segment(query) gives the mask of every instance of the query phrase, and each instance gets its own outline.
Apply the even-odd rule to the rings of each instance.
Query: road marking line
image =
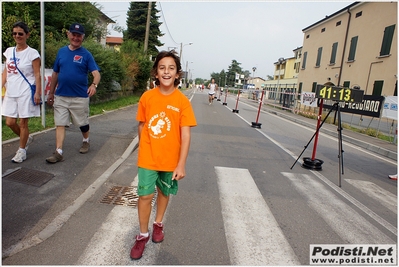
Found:
[[[312,173],[326,184],[332,189],[334,190],[353,204],[364,212],[373,219],[384,227],[393,234],[397,236],[397,228],[388,222],[380,216],[364,205],[344,191],[343,189],[337,186],[317,171],[309,171]],[[256,130],[293,158],[295,161],[298,156],[294,153],[287,149],[277,141],[259,129],[254,129]],[[239,117],[250,125],[252,125],[249,122],[239,115]],[[362,149],[356,148],[360,150]],[[377,157],[379,156],[373,155]]]
[[[220,194],[220,199],[225,231],[231,264],[234,265],[299,265],[300,263],[269,208],[263,197],[259,191],[252,177],[247,169],[219,167],[215,166]]]
[[[345,179],[345,181],[346,181],[354,186],[370,197],[376,200],[381,204],[390,210],[397,214],[397,198],[395,195],[388,191],[371,182],[367,181],[358,180],[350,179]]]
[[[383,233],[347,204],[329,190],[320,182],[310,175],[282,172],[282,174],[290,180],[299,193],[307,199],[309,206],[315,210],[338,235],[346,242],[353,244],[391,244],[395,243],[394,241]]]
[[[102,265],[121,265],[123,266],[132,265],[133,261],[137,265],[155,265],[155,255],[160,251],[160,245],[154,243],[150,240],[147,244],[142,258],[138,261],[131,260],[130,256],[130,251],[135,241],[135,237],[139,230],[138,210],[135,208],[120,206],[115,206],[104,221],[99,229],[92,237],[87,247],[78,260],[77,265],[93,265],[97,266]],[[150,222],[155,221],[155,209],[152,207]],[[137,174],[130,186],[137,186],[138,182],[138,177]],[[171,197],[169,202],[171,204]]]
[[[388,222],[380,216],[367,207],[357,200],[350,195],[341,188],[332,183],[332,182],[322,175],[317,171],[311,171],[313,174],[338,193],[369,216],[396,236],[397,236],[397,228]]]

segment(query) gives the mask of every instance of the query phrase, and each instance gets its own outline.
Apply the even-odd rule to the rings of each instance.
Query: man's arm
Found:
[[[53,105],[54,101],[54,97],[55,89],[58,83],[58,72],[53,71],[51,78],[49,93],[47,99],[47,104],[51,106]]]
[[[89,87],[87,91],[89,97],[93,96],[96,92],[97,87],[100,82],[101,78],[101,76],[98,70],[94,70],[92,73],[93,77],[93,81],[91,85]]]

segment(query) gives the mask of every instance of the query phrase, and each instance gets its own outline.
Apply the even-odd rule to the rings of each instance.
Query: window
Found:
[[[382,44],[380,52],[380,56],[385,56],[390,54],[390,51],[394,33],[395,28],[395,24],[385,28],[384,33]]]
[[[381,96],[382,92],[383,86],[384,81],[380,80],[378,80],[374,82],[374,85],[372,95],[375,96]]]
[[[295,64],[294,62],[294,67],[295,73],[299,73],[300,62],[296,62]]]
[[[350,81],[344,81],[343,86],[345,88],[350,88]]]
[[[348,61],[354,61],[355,57],[356,50],[358,38],[358,36],[354,36],[356,37],[352,37],[351,42],[349,54]]]
[[[310,38],[310,35],[308,35],[307,34],[306,39]]]
[[[317,49],[319,50],[318,51],[316,63],[316,67],[320,67],[321,58],[322,54],[322,47],[321,47]]]
[[[325,28],[323,28],[322,27],[321,32],[325,32]]]
[[[317,84],[317,82],[313,82],[312,85],[312,92],[316,92]]]
[[[357,13],[356,12],[355,18],[357,18],[361,16],[362,16],[362,11],[361,11]]]
[[[341,25],[341,21],[339,21],[336,23],[336,27],[337,26]]]
[[[335,64],[337,50],[338,44],[338,42],[335,42],[334,44],[333,42],[331,55],[330,61],[330,64]]]
[[[306,67],[307,52],[304,52],[303,57],[302,65],[302,69],[305,69]]]

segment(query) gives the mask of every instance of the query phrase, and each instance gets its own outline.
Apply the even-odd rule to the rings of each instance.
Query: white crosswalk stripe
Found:
[[[358,180],[350,179],[345,179],[345,182],[346,181],[360,190],[368,196],[378,201],[379,203],[393,212],[397,214],[397,197],[389,191],[385,190],[379,186],[374,183],[367,181]]]
[[[217,177],[225,233],[231,265],[250,265],[254,266],[267,265],[300,265],[299,261],[253,179],[248,169],[220,167],[216,165],[215,170]],[[316,177],[312,175],[283,172],[282,174],[290,180],[293,186],[305,199],[310,207],[315,210],[343,241],[352,244],[392,244],[396,243],[368,221],[335,194]],[[94,236],[77,262],[78,265],[154,265],[162,245],[148,242],[142,259],[138,261],[132,261],[129,255],[139,223],[136,209],[120,206],[115,206]],[[380,202],[385,205],[392,200],[392,196],[379,187],[368,184],[366,187],[364,181],[357,181],[348,179],[347,181],[371,197],[377,199],[376,195],[389,195],[387,199],[379,198]],[[150,221],[155,216],[152,212]],[[137,176],[134,181],[137,182]]]
[[[305,197],[308,201],[309,206],[313,208],[326,222],[342,239],[351,244],[394,244],[395,242],[370,223],[356,211],[330,191],[320,182],[313,176],[305,174],[299,174],[283,172],[282,174],[286,177],[291,180],[293,185],[303,197]]]
[[[219,167],[214,167],[217,175],[223,217],[227,242],[231,263],[234,265],[298,265],[299,262],[270,210],[247,169],[243,169]]]
[[[82,255],[79,259],[76,265],[110,265],[130,265],[134,264],[141,265],[154,265],[155,256],[159,250],[161,244],[155,244],[150,241],[147,243],[145,251],[141,260],[139,261],[134,261],[130,259],[130,250],[134,243],[134,239],[137,234],[139,229],[139,225],[137,209],[121,206],[115,206],[110,213],[100,228],[92,238],[89,244]],[[137,175],[132,183],[131,186],[137,186]],[[150,221],[153,221],[155,217],[155,213],[153,208]]]

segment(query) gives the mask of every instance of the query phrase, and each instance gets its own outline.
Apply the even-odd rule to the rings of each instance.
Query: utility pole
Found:
[[[148,5],[148,11],[147,15],[146,30],[145,35],[144,48],[144,52],[147,52],[148,46],[149,35],[150,25],[151,12],[152,6],[152,2],[149,2]]]

